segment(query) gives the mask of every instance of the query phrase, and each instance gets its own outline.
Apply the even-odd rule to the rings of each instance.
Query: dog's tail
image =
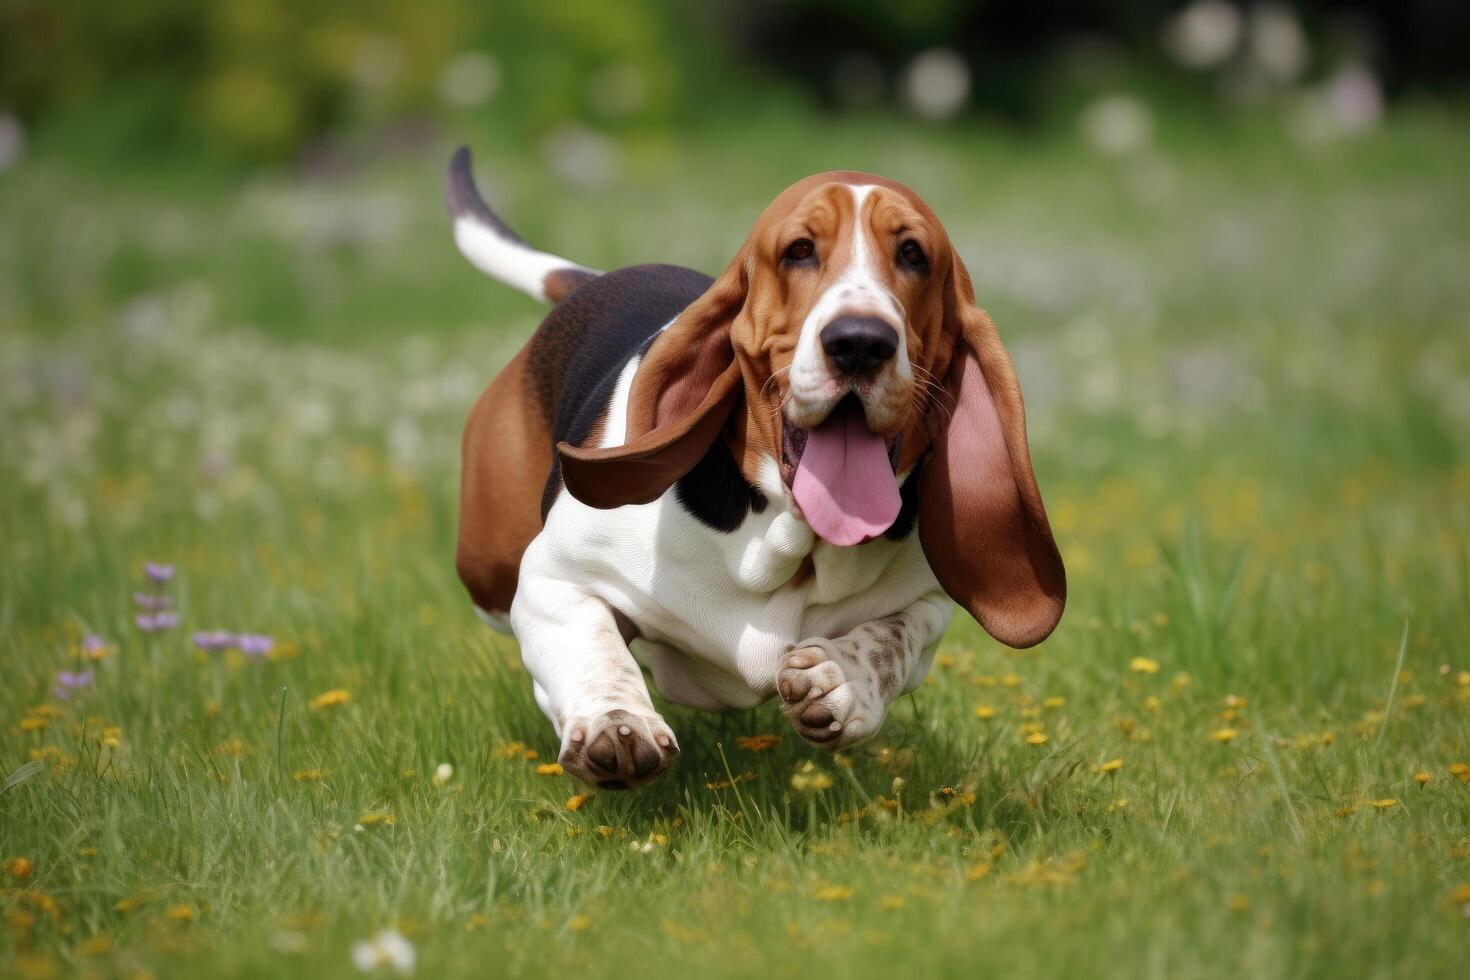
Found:
[[[539,300],[555,303],[600,274],[565,259],[536,250],[522,239],[493,212],[481,197],[473,179],[469,147],[462,146],[453,154],[446,174],[444,188],[446,205],[453,223],[453,237],[461,253],[475,266],[490,276]]]

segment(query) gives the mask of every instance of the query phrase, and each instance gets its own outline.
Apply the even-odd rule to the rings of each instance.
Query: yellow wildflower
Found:
[[[833,885],[828,885],[820,888],[815,892],[815,898],[821,901],[832,902],[843,901],[851,898],[855,891],[851,886]]]
[[[318,711],[323,709],[342,705],[351,701],[351,695],[348,690],[341,688],[326,691],[311,699],[308,703],[308,708],[313,711]]]
[[[1221,728],[1210,733],[1210,738],[1224,744],[1228,743],[1235,739],[1238,733],[1236,729],[1230,728]]]
[[[1025,740],[1028,745],[1035,746],[1039,746],[1045,744],[1048,740],[1047,736],[1041,732],[1033,732],[1026,736]]]
[[[10,893],[17,906],[21,903],[26,904],[38,912],[46,916],[55,924],[60,924],[61,918],[61,907],[55,899],[45,893],[32,889],[15,890]],[[20,909],[12,908],[12,916]]]
[[[882,904],[885,909],[894,910],[904,907],[905,901],[903,896],[890,894],[882,896]]]
[[[1470,782],[1470,766],[1463,762],[1458,762],[1448,766],[1448,771],[1462,782]]]
[[[1250,906],[1249,899],[1243,895],[1238,894],[1231,896],[1229,902],[1229,907],[1232,912],[1244,912],[1249,910]]]
[[[536,774],[544,776],[553,776],[565,774],[562,766],[558,763],[548,763],[540,764],[535,767]]]
[[[358,819],[357,826],[363,828],[373,827],[381,823],[391,827],[397,823],[389,811],[369,811],[361,814]]]
[[[331,775],[331,770],[313,768],[293,772],[293,780],[300,782],[307,782],[318,783],[323,781]]]
[[[830,788],[833,784],[832,778],[827,774],[819,770],[808,760],[791,778],[790,783],[793,788],[802,792],[809,791],[820,792]]]
[[[243,758],[251,754],[251,749],[240,737],[233,737],[216,746],[212,751],[213,754],[219,754],[238,759]]]
[[[22,718],[19,723],[19,727],[22,732],[34,732],[44,730],[49,724],[48,718],[33,715]]]
[[[591,794],[579,794],[571,797],[565,802],[565,809],[569,811],[577,811],[591,798]]]
[[[590,926],[591,922],[590,916],[584,915],[578,915],[569,920],[567,924],[568,930],[574,933],[579,933],[584,931]]]
[[[1065,698],[1060,696],[1051,696],[1043,699],[1042,706],[1051,709],[1059,708],[1065,705]]]
[[[1100,772],[1111,776],[1120,770],[1124,764],[1124,760],[1120,758],[1114,758],[1103,762],[1099,767]]]
[[[1150,674],[1154,674],[1158,672],[1160,668],[1160,663],[1156,660],[1148,657],[1140,656],[1136,656],[1131,659],[1129,663],[1129,669],[1134,672]]]
[[[997,712],[994,707],[987,705],[979,705],[974,708],[974,713],[977,718],[984,720],[989,720],[996,717]]]
[[[733,777],[706,782],[707,789],[714,790],[720,790],[730,788],[738,783],[751,781],[757,778],[757,774],[750,770],[744,772]]]
[[[519,740],[494,746],[491,750],[491,757],[502,760],[511,760],[516,759],[531,760],[537,758],[538,754],[537,750],[527,746]]]
[[[34,867],[32,860],[26,857],[12,857],[5,862],[5,870],[11,877],[21,880],[27,879],[33,875]]]
[[[1003,686],[1010,687],[1018,687],[1021,683],[1021,679],[1017,674],[1009,673],[1002,676],[1000,681]]]
[[[1470,905],[1470,883],[1460,885],[1449,894],[1448,899],[1451,903],[1458,905]]]
[[[85,956],[99,956],[107,954],[112,948],[112,942],[106,934],[99,933],[89,939],[78,947],[78,952]]]
[[[755,752],[763,751],[773,748],[782,742],[782,736],[773,734],[759,734],[751,736],[736,736],[736,745],[739,749]]]
[[[1380,810],[1387,810],[1397,805],[1399,801],[1395,798],[1386,798],[1373,801],[1373,806]]]
[[[195,917],[195,912],[192,907],[186,904],[175,904],[167,909],[164,914],[167,919],[175,921],[192,921]]]
[[[1422,771],[1415,774],[1414,778],[1416,782],[1422,786],[1431,781],[1433,777],[1428,771]]]

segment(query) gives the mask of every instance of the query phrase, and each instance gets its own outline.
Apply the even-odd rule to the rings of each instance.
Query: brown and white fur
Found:
[[[855,172],[821,173],[790,186],[762,213],[741,250],[716,280],[673,266],[639,266],[600,274],[530,248],[492,213],[474,189],[467,149],[452,160],[445,187],[457,245],[483,271],[555,306],[529,342],[477,400],[465,431],[457,570],[484,619],[514,630],[539,703],[561,739],[560,764],[594,785],[618,789],[653,780],[678,754],[677,737],[653,706],[640,664],[671,702],[709,710],[753,707],[778,694],[791,725],[807,741],[834,751],[874,735],[894,699],[922,682],[956,601],[1001,642],[1022,648],[1045,639],[1063,613],[1066,579],[1031,468],[1019,384],[992,322],[975,304],[969,277],[938,219],[914,192],[891,180]],[[815,536],[790,489],[807,432],[854,398],[869,431],[886,440],[903,507],[886,534],[842,548]],[[860,364],[832,343],[834,323],[874,349]]]

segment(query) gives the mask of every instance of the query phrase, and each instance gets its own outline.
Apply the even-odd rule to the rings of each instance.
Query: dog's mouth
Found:
[[[781,472],[808,523],[819,536],[833,545],[856,545],[884,533],[897,517],[901,504],[896,475],[902,436],[887,440],[868,429],[861,399],[850,393],[835,406],[824,421],[807,430],[796,426],[782,415]]]

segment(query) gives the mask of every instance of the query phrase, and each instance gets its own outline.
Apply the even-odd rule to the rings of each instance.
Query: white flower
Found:
[[[1193,68],[1209,68],[1221,64],[1235,52],[1242,33],[1242,17],[1238,8],[1225,0],[1197,0],[1169,20],[1164,28],[1164,43],[1174,57],[1185,66]]]
[[[919,53],[906,69],[901,84],[903,96],[910,109],[924,119],[939,121],[953,117],[963,109],[970,93],[971,77],[968,65],[955,51],[945,48],[932,48]]]
[[[1148,106],[1134,96],[1123,93],[1113,93],[1094,100],[1084,109],[1081,121],[1083,132],[1095,149],[1110,155],[1124,155],[1141,149],[1150,142],[1153,132],[1153,115]]]
[[[442,786],[448,783],[452,779],[454,771],[453,766],[448,763],[441,763],[437,767],[433,776],[432,781],[435,786]]]
[[[461,53],[451,58],[440,72],[438,83],[440,97],[446,103],[456,108],[474,108],[489,102],[500,87],[501,73],[500,63],[491,55],[483,51],[472,50]]]
[[[416,953],[411,943],[394,929],[384,929],[370,939],[353,944],[352,955],[353,964],[361,971],[370,972],[382,967],[390,967],[401,976],[409,976],[415,971]]]

